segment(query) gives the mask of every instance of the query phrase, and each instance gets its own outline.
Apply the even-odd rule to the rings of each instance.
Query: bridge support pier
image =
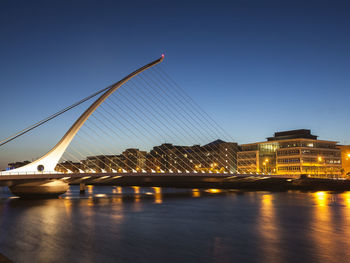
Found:
[[[86,187],[85,183],[80,183],[80,194],[85,194]]]

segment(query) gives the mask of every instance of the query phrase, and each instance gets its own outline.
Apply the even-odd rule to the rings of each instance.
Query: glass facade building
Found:
[[[254,173],[284,175],[292,175],[296,177],[303,175],[311,177],[323,177],[330,178],[342,176],[341,155],[341,151],[337,146],[337,142],[333,141],[318,140],[316,136],[311,134],[310,130],[302,129],[275,133],[275,136],[267,138],[267,141],[240,145],[240,151],[238,154],[238,173]]]

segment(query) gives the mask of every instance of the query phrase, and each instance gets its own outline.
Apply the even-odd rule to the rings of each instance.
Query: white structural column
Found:
[[[47,153],[43,156],[35,161],[27,165],[9,171],[1,172],[2,175],[14,173],[30,173],[39,172],[48,173],[53,172],[57,164],[62,156],[64,152],[71,142],[76,134],[85,122],[98,107],[114,92],[125,83],[135,76],[148,69],[163,61],[164,57],[163,54],[160,58],[140,68],[127,76],[118,82],[114,84],[93,103],[76,121],[57,144]]]

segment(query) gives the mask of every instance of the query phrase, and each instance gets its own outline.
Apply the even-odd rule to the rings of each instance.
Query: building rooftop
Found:
[[[307,129],[299,129],[297,130],[292,130],[288,131],[276,132],[274,133],[274,137],[268,137],[267,140],[268,141],[287,140],[292,139],[297,139],[301,138],[308,139],[312,139],[316,140],[318,136],[313,135],[311,134],[311,130]]]

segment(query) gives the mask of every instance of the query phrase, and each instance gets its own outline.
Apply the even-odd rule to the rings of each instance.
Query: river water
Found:
[[[0,252],[15,262],[267,262],[350,262],[350,192],[335,193],[329,192],[252,192],[211,190],[122,187],[88,187],[85,195],[79,195],[79,187],[72,186],[67,193],[58,199],[38,200],[23,200],[12,196],[6,188],[0,188]]]

